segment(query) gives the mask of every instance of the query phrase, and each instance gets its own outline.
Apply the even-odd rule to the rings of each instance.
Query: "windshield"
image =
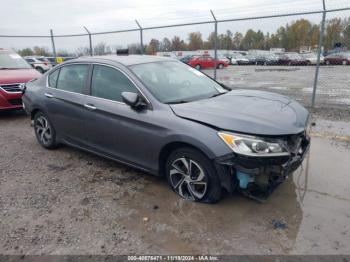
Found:
[[[174,61],[168,61],[164,62],[158,62],[134,65],[130,67],[131,69],[157,99],[163,103],[183,103],[212,97],[227,92],[227,90],[201,72],[185,64]]]
[[[0,69],[27,69],[32,68],[22,57],[15,53],[5,52],[0,52]]]

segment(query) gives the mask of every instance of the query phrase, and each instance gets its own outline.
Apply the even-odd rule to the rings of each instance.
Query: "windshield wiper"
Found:
[[[221,92],[223,93],[218,93],[211,96],[210,98],[216,97],[227,93],[228,92]]]
[[[184,100],[180,100],[178,101],[173,101],[166,103],[169,104],[178,104],[187,103],[191,101]]]

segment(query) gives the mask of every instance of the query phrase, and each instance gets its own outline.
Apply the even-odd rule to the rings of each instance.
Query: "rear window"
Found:
[[[60,69],[56,70],[52,73],[49,75],[48,79],[48,83],[49,87],[56,88],[58,76],[59,74]]]
[[[88,65],[84,65],[78,64],[80,65],[68,65],[61,68],[59,74],[56,88],[59,89],[71,92],[78,93],[83,93],[83,91],[88,73]]]
[[[7,52],[0,52],[0,69],[28,69],[32,68],[21,56],[15,53]]]

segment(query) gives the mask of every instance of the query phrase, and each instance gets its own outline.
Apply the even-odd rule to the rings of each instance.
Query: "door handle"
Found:
[[[49,98],[53,98],[54,96],[53,95],[49,93],[45,93],[44,95]]]
[[[95,110],[96,108],[96,107],[90,104],[84,104],[84,108],[85,107],[91,110]]]

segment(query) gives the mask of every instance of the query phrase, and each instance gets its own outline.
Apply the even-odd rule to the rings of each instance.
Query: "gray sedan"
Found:
[[[56,148],[60,143],[76,147],[120,162],[159,176],[166,176],[172,189],[183,198],[190,200],[211,203],[219,200],[224,190],[231,192],[238,190],[255,199],[263,200],[289,175],[300,165],[308,150],[309,138],[306,131],[309,113],[300,104],[284,96],[268,92],[241,90],[231,90],[215,81],[201,72],[176,60],[152,56],[130,56],[95,57],[75,59],[57,66],[38,79],[27,84],[24,90],[23,101],[25,110],[31,116],[38,142],[47,149]]]

